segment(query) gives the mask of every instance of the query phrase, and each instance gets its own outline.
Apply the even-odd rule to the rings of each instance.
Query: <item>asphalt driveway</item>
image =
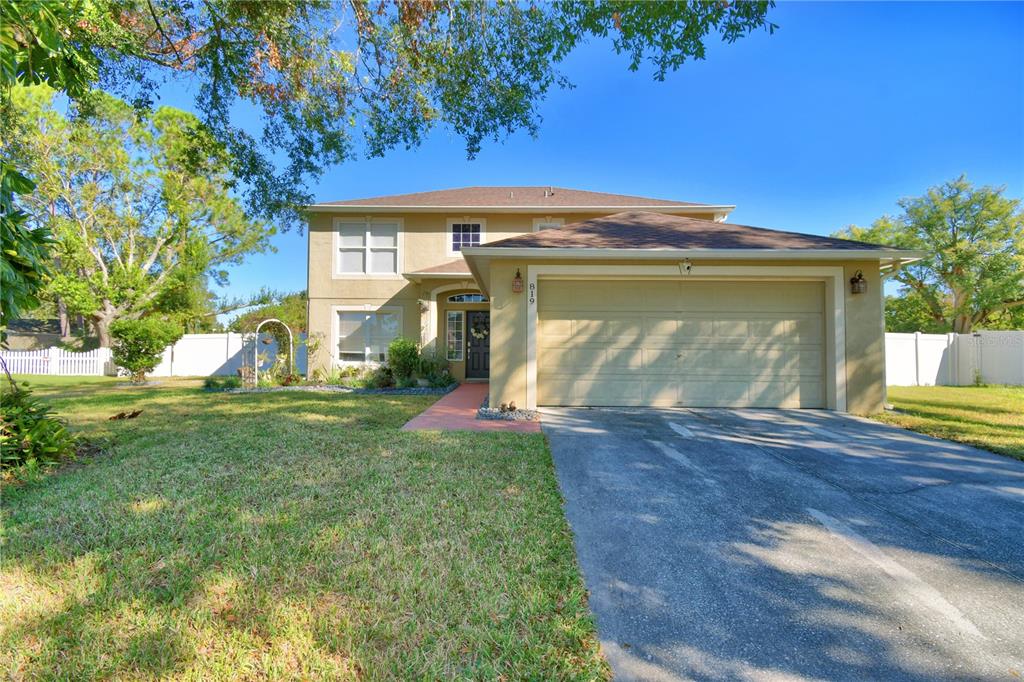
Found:
[[[862,419],[822,411],[598,409],[545,409],[544,421],[603,647],[618,679],[905,679],[1024,679],[1024,463]]]

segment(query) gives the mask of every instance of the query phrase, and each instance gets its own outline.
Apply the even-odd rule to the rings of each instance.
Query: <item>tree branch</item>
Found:
[[[1024,306],[1024,298],[1021,299],[1005,300],[994,306],[989,310],[989,314],[1006,310],[1020,306]]]
[[[164,40],[172,49],[178,61],[178,66],[185,67],[184,60],[183,60],[174,42],[170,40],[170,39],[164,31],[151,0],[147,0],[147,4],[157,29]]]

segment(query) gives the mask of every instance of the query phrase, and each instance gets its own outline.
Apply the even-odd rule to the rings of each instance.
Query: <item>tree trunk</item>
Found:
[[[68,314],[66,302],[58,295],[56,299],[58,317],[59,333],[62,340],[71,335],[70,324],[70,319]],[[56,269],[60,271],[61,265],[61,258],[55,257],[54,264]],[[51,216],[53,212],[54,205],[51,201]]]
[[[57,307],[59,326],[59,333],[62,339],[71,336],[70,324],[70,320],[67,309],[67,305],[62,298],[57,297]]]
[[[957,315],[953,321],[953,332],[960,334],[968,334],[972,332],[973,322],[971,316],[967,315]]]
[[[104,318],[94,317],[92,322],[97,334],[99,342],[99,346],[103,348],[109,348],[111,345],[111,339],[109,331],[109,327],[110,321]]]
[[[110,325],[118,316],[118,310],[108,301],[104,301],[103,308],[90,316],[91,321],[96,331],[99,341],[100,347],[107,348],[111,347],[111,338],[109,329]]]

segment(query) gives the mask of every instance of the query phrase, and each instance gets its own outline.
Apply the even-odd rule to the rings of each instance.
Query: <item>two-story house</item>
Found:
[[[324,341],[310,368],[383,361],[389,341],[401,335],[444,352],[459,381],[489,381],[491,403],[515,402],[518,406],[587,405],[810,407],[867,413],[880,410],[884,399],[883,275],[921,254],[853,241],[725,223],[732,207],[538,186],[534,187],[474,187],[317,204],[309,207],[309,331]]]

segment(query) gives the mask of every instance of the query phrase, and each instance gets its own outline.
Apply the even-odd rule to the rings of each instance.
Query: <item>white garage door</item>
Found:
[[[619,281],[540,280],[538,290],[537,396],[539,405],[789,407],[824,407],[825,289],[821,282]]]

